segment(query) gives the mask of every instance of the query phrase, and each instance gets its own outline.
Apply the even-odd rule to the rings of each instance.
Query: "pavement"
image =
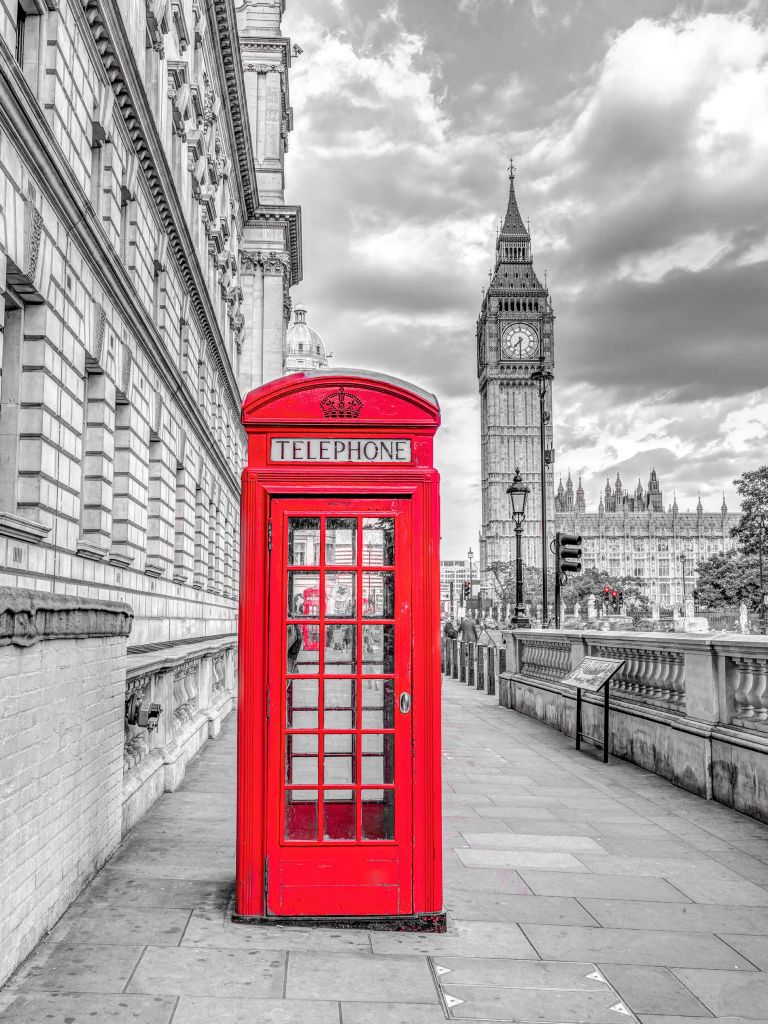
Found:
[[[486,695],[444,678],[445,900],[451,920],[444,936],[235,925],[228,919],[234,876],[235,715],[188,769],[183,788],[162,798],[124,841],[118,852],[0,993],[0,1024],[124,1024],[437,1024],[447,1019],[572,1024],[699,1024],[716,1020],[737,1024],[768,1020],[768,827],[718,804],[702,800],[633,765],[612,759],[607,765],[559,733],[499,706]]]

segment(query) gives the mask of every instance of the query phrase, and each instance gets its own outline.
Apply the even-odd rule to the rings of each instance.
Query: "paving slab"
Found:
[[[768,937],[762,928],[763,934],[750,935],[721,933],[720,937],[763,972],[768,972]]]
[[[373,952],[385,954],[408,953],[451,956],[482,957],[494,956],[521,959],[538,960],[539,956],[525,936],[519,925],[511,923],[467,921],[452,921],[449,932],[441,935],[396,933],[392,932],[372,932],[371,937]]]
[[[173,1024],[339,1024],[340,1016],[339,1005],[336,1001],[224,998],[182,996],[173,1018]]]
[[[290,953],[288,959],[285,992],[287,998],[324,1000],[394,1002],[407,994],[410,1003],[437,1003],[438,996],[426,956],[382,956],[373,954],[333,953]]]
[[[597,921],[603,926],[638,929],[720,933],[724,931],[768,936],[768,912],[762,907],[728,906],[723,904],[697,904],[693,903],[672,905],[659,902],[632,902],[621,900],[583,899],[582,904]]]
[[[232,893],[231,881],[218,881],[202,879],[182,879],[146,876],[137,877],[115,870],[107,865],[80,897],[75,906],[97,903],[106,906],[121,906],[193,910],[202,906],[219,907],[225,909]]]
[[[359,1002],[341,1002],[341,1024],[445,1024],[445,1016],[442,1006],[399,1002]]]
[[[51,941],[65,941],[69,943],[95,943],[125,945],[129,944],[178,946],[191,917],[192,911],[179,909],[117,906],[104,906],[86,903],[76,905],[67,912],[51,933]]]
[[[497,868],[514,868],[535,867],[541,870],[549,869],[563,871],[585,872],[589,869],[571,854],[565,853],[540,852],[536,850],[503,850],[491,848],[468,848],[455,851],[459,859],[466,867]]]
[[[139,945],[120,945],[48,942],[43,946],[24,967],[19,986],[21,992],[47,991],[51,992],[115,994],[123,992],[146,947]],[[158,991],[149,994],[162,994]]]
[[[684,984],[665,967],[655,967],[601,963],[598,967],[620,995],[624,1003],[638,1015],[663,1013],[689,1016],[707,1015],[707,1008],[690,991]]]
[[[74,994],[58,993],[25,994],[17,996],[0,1015],[1,1024],[103,1024],[170,1024],[177,1001],[175,996],[104,995],[90,992]]]
[[[522,924],[521,928],[542,959],[568,960],[589,959],[597,962],[657,966],[715,968],[721,971],[733,970],[754,971],[755,967],[715,935],[669,931],[634,930],[630,929]]]
[[[687,896],[665,879],[654,877],[634,877],[623,875],[608,875],[593,873],[562,873],[521,868],[520,877],[536,895],[613,898],[628,901],[691,902]]]
[[[210,996],[224,999],[232,997],[278,998],[283,997],[286,953],[277,951],[243,950],[236,949],[148,947],[125,991],[138,993]]]
[[[521,851],[532,850],[546,852],[600,851],[601,847],[595,840],[582,836],[562,836],[527,834],[513,834],[463,831],[463,836],[471,848]]]
[[[529,922],[555,924],[572,924],[595,925],[595,919],[575,899],[562,897],[551,897],[456,890],[446,894],[446,907],[453,916],[459,919],[473,921],[490,921]]]
[[[697,998],[716,1016],[732,1015],[755,1019],[768,1019],[768,974],[748,976],[740,972],[681,969],[673,972]]]
[[[181,943],[183,947],[251,949],[268,950],[332,952],[371,952],[370,933],[354,929],[317,929],[294,927],[266,926],[237,924],[220,914],[215,920],[193,913]]]

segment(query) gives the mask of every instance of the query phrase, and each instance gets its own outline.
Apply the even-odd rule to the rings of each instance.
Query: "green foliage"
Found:
[[[561,592],[566,609],[571,610],[577,602],[582,605],[582,610],[586,613],[586,604],[590,594],[594,595],[598,603],[602,603],[604,586],[623,592],[624,602],[623,614],[631,615],[636,622],[650,615],[650,603],[645,593],[645,582],[641,576],[617,576],[601,570],[590,568],[577,575],[569,576],[567,584],[563,587]]]
[[[768,524],[768,464],[756,469],[745,472],[734,483],[741,498],[741,516],[738,524],[731,531],[731,535],[737,538],[743,551],[748,554],[758,552],[759,523],[762,517]],[[768,529],[763,543],[768,547]]]
[[[731,551],[724,553],[718,553],[699,563],[697,571],[698,604],[713,608],[732,608],[744,601],[749,609],[755,611],[760,608],[759,560],[757,554],[745,554],[739,551]]]

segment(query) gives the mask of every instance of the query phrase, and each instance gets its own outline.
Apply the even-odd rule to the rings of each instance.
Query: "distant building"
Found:
[[[665,512],[658,474],[652,469],[646,490],[639,481],[633,492],[626,491],[618,474],[613,489],[607,481],[596,512],[587,512],[581,480],[575,492],[570,474],[564,487],[560,481],[555,497],[555,530],[582,535],[583,567],[603,570],[617,577],[635,575],[647,581],[647,596],[653,602],[663,605],[680,604],[683,599],[683,565],[680,556],[685,555],[686,594],[690,596],[695,586],[698,562],[715,554],[736,548],[736,542],[730,535],[731,528],[739,521],[739,514],[729,513],[724,499],[719,512],[705,512],[699,499],[695,512],[680,512],[676,499]]]
[[[527,564],[541,567],[541,533],[542,511],[540,434],[540,405],[538,383],[530,377],[535,370],[554,371],[554,315],[546,283],[542,284],[533,265],[531,235],[519,209],[514,186],[514,171],[511,167],[507,213],[497,237],[493,272],[477,322],[477,367],[481,406],[482,527],[480,537],[480,574],[488,585],[488,567],[497,561],[510,562],[516,558],[515,529],[508,491],[517,467],[530,490],[522,533],[522,557]],[[547,535],[553,535],[553,471],[549,463],[545,471]],[[545,448],[552,448],[552,390],[549,386],[545,401]]]
[[[328,367],[328,358],[323,341],[320,335],[308,325],[306,317],[307,313],[306,307],[298,304],[295,308],[295,319],[288,329],[287,333],[284,366],[284,373],[288,374],[301,371],[322,369]]]
[[[468,561],[462,560],[440,560],[441,599],[444,609],[450,610],[451,594],[451,584],[453,584],[453,610],[463,603],[463,583],[470,580],[469,565]],[[480,579],[478,574],[476,582]],[[472,567],[476,571],[476,565]]]

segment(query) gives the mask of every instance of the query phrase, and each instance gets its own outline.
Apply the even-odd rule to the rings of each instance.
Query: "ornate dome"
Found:
[[[284,373],[287,374],[308,369],[321,369],[328,367],[328,359],[322,337],[306,323],[306,308],[298,304],[295,308],[295,319],[287,331]]]

